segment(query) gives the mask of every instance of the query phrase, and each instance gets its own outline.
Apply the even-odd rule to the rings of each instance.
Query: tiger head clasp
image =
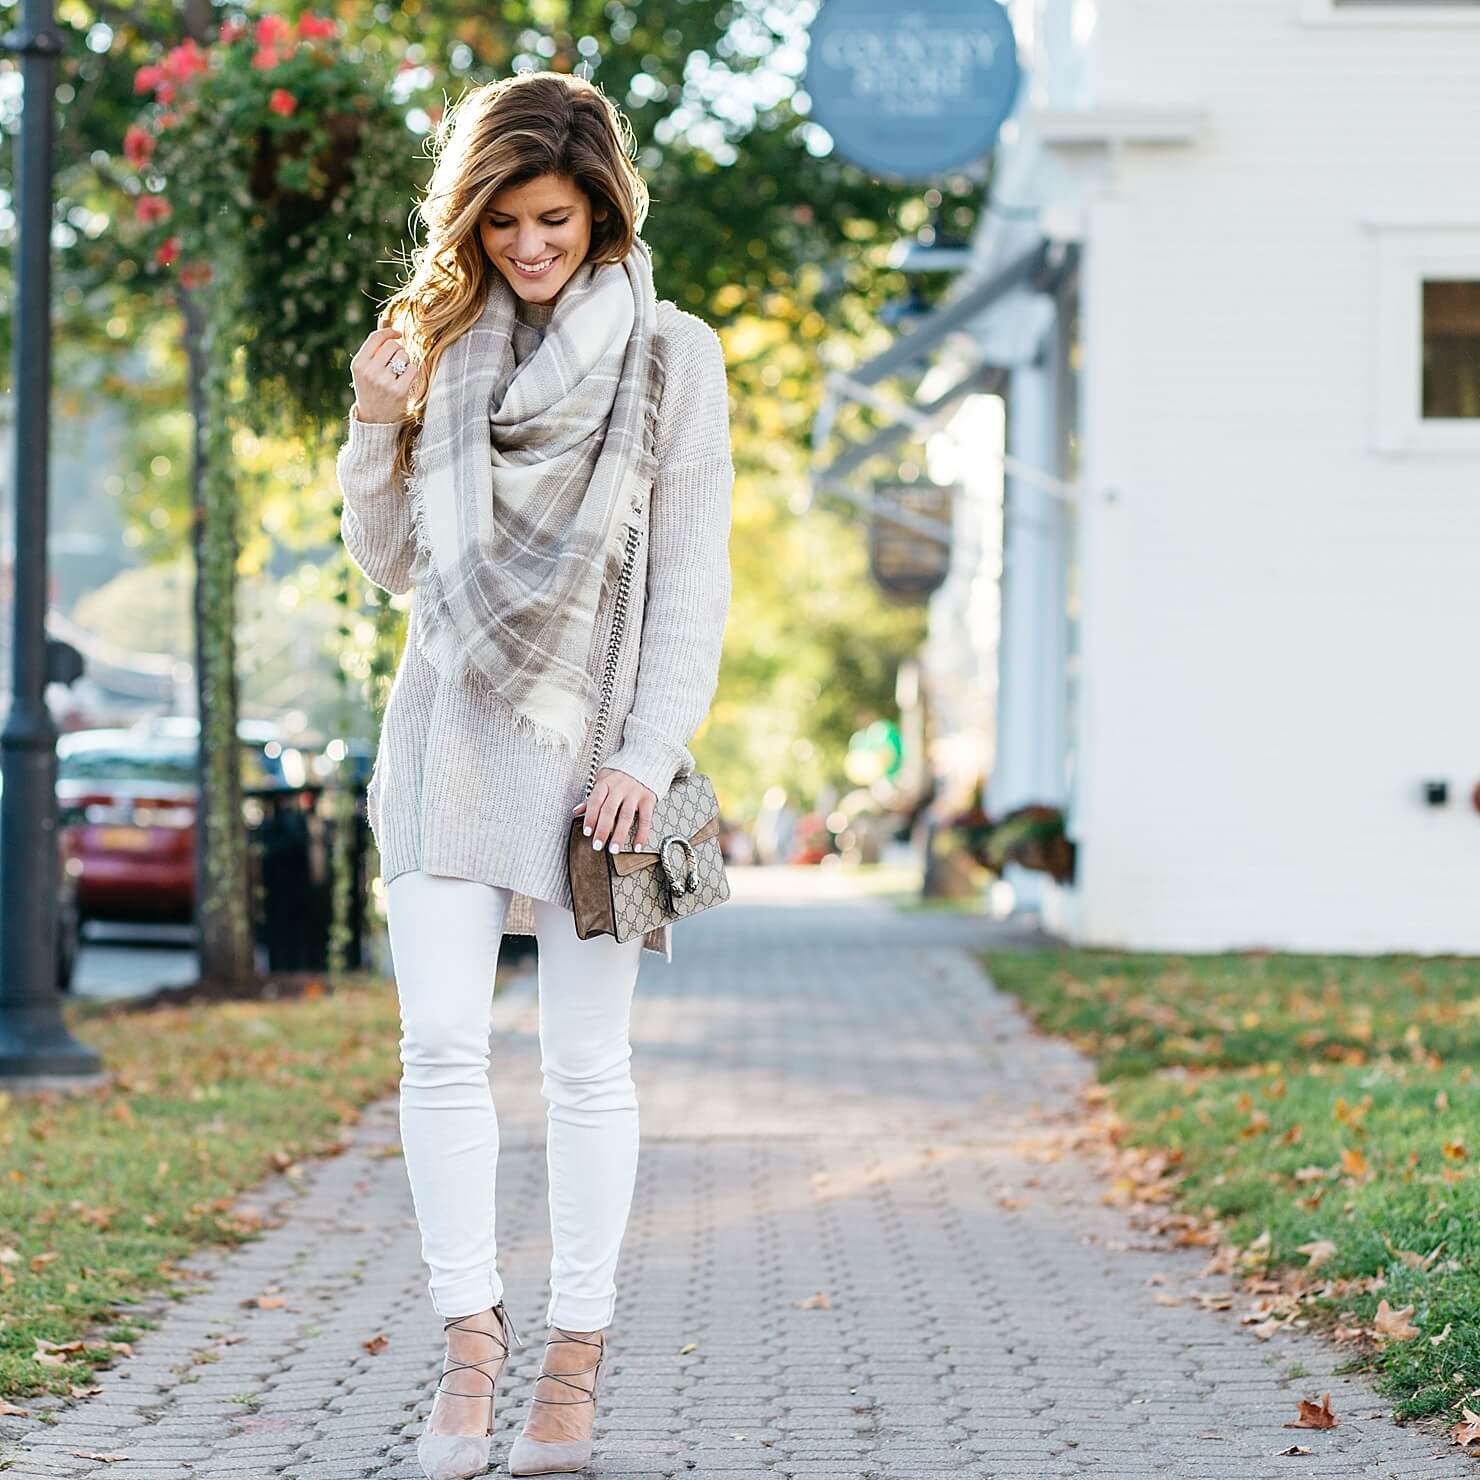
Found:
[[[674,834],[663,838],[658,850],[659,861],[670,897],[675,900],[696,891],[698,882],[695,852],[687,838]],[[679,851],[680,864],[676,867],[670,855],[675,846]]]

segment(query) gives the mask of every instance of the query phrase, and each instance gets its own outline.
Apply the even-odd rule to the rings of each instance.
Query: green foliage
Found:
[[[994,953],[989,963],[995,980],[1024,1000],[1047,1031],[1067,1035],[1096,1055],[1105,1078],[1135,1077],[1171,1067],[1249,1068],[1291,1056],[1302,1062],[1358,1065],[1383,1054],[1411,1058],[1416,1048],[1463,1062],[1480,1062],[1480,960],[1259,955],[1191,957],[1083,951],[1030,954]]]
[[[100,1052],[112,1071],[107,1087],[58,1098],[35,1097],[9,1105],[0,1128],[0,1153],[9,1174],[0,1183],[0,1249],[17,1254],[16,1277],[0,1284],[0,1395],[16,1398],[47,1391],[63,1394],[115,1359],[104,1338],[126,1339],[127,1331],[107,1328],[144,1296],[168,1290],[182,1275],[175,1262],[202,1245],[234,1247],[259,1235],[255,1225],[229,1211],[238,1193],[301,1158],[333,1152],[361,1105],[394,1090],[398,1074],[395,995],[384,982],[353,977],[296,1001],[212,1003],[139,1012],[122,1007],[74,1004],[68,1011],[68,1029]],[[90,1345],[55,1367],[35,1362],[36,1341],[68,1342],[86,1335]]]
[[[313,432],[342,416],[351,338],[372,328],[384,239],[397,225],[421,179],[403,109],[389,94],[383,66],[334,41],[335,23],[305,12],[295,27],[271,12],[252,25],[228,20],[211,46],[188,39],[136,74],[136,85],[154,93],[140,120],[125,133],[124,150],[145,188],[134,209],[134,220],[157,242],[153,260],[178,269],[182,281],[193,288],[230,274],[235,336],[242,344],[241,372],[249,401],[242,418],[256,430]]]
[[[1396,1311],[1410,1307],[1414,1338],[1364,1342],[1356,1349],[1404,1416],[1458,1415],[1480,1372],[1480,1105],[1474,1086],[1480,1055],[1480,962],[1462,959],[1299,957],[1260,954],[1204,957],[1053,951],[990,954],[986,962],[996,983],[1020,998],[1042,1028],[1067,1035],[1096,1060],[1124,1126],[1123,1144],[1146,1149],[1175,1169],[1175,1195],[1182,1208],[1219,1220],[1246,1274],[1277,1278],[1305,1300],[1300,1310],[1351,1329],[1371,1329],[1381,1299]]]
[[[798,94],[807,12],[750,0],[512,0],[495,8],[425,0],[405,7],[337,6],[342,35],[319,63],[312,40],[255,77],[244,42],[201,49],[238,58],[218,83],[221,108],[238,107],[239,144],[224,140],[225,177],[242,178],[239,153],[262,134],[285,143],[305,115],[322,121],[344,102],[340,64],[353,57],[371,94],[385,75],[406,128],[385,120],[373,166],[400,180],[412,172],[445,98],[518,67],[582,68],[631,119],[654,204],[643,234],[653,246],[659,292],[719,326],[727,342],[737,473],[734,538],[735,590],[717,710],[695,746],[720,777],[728,811],[750,812],[766,786],[780,781],[804,801],[841,774],[848,734],[892,709],[893,669],[923,635],[922,608],[896,605],[871,587],[859,522],[820,511],[800,517],[811,428],[828,366],[864,359],[890,339],[877,313],[907,285],[886,260],[893,242],[928,227],[966,236],[982,197],[981,181],[953,175],[931,193],[874,180],[830,154]],[[58,407],[80,411],[109,398],[128,413],[121,498],[139,551],[168,559],[191,529],[189,375],[179,344],[177,280],[192,248],[166,267],[154,255],[179,218],[142,233],[132,225],[140,190],[158,182],[128,165],[122,141],[141,108],[133,73],[180,40],[181,12],[166,0],[147,0],[127,11],[82,0],[65,8],[58,118]],[[261,262],[281,265],[284,293],[265,272],[244,284],[238,386],[275,407],[274,372],[320,406],[321,430],[272,428],[256,406],[235,439],[241,574],[252,576],[282,544],[337,563],[337,497],[328,458],[350,399],[347,361],[368,327],[350,314],[390,294],[409,235],[412,186],[399,195],[383,179],[344,186],[339,198],[372,236],[349,281],[324,281],[337,256],[307,261],[309,238],[266,214]],[[369,687],[372,731],[403,626],[405,612],[355,578],[344,599],[342,671]],[[215,143],[178,162],[218,195]],[[269,101],[281,81],[305,112],[277,115]],[[311,366],[293,366],[305,332]],[[306,137],[297,144],[299,161],[315,153]],[[239,206],[231,230],[253,225]]]

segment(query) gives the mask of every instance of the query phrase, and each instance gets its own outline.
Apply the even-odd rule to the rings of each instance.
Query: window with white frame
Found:
[[[1480,420],[1480,272],[1474,277],[1462,279],[1425,277],[1422,283],[1422,416],[1424,420]]]
[[[1377,302],[1375,344],[1376,430],[1378,446],[1389,451],[1480,452],[1480,224],[1458,226],[1374,226]]]

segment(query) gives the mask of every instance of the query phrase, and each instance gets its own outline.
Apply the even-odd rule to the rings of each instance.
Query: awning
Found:
[[[979,362],[926,404],[883,396],[873,388],[917,363],[924,365],[931,350],[950,334],[966,326],[1016,289],[1053,293],[1065,271],[1073,268],[1062,246],[1041,239],[1000,270],[933,311],[915,330],[902,335],[882,353],[850,372],[832,372],[827,378],[824,400],[813,427],[814,458],[830,439],[839,409],[850,400],[874,406],[891,420],[867,439],[844,448],[827,465],[812,464],[810,483],[813,497],[824,492],[869,510],[870,498],[849,486],[847,479],[861,467],[909,436],[924,436],[935,430],[958,401],[973,393],[992,394],[1002,389],[1009,373],[1004,367]],[[1009,471],[1064,497],[1068,485],[1008,458]]]
[[[894,344],[863,366],[849,374],[849,379],[871,386],[899,372],[921,357],[950,333],[968,324],[1012,290],[1024,286],[1039,289],[1046,286],[1053,247],[1047,240],[1041,240],[1018,258],[990,277],[935,309],[916,329],[899,337]]]
[[[908,436],[928,434],[962,398],[976,392],[991,394],[1001,389],[1008,373],[1000,367],[979,364],[962,376],[945,391],[927,403],[900,402],[881,407],[893,420],[866,440],[847,447],[825,467],[813,469],[814,483],[819,487],[829,486],[847,477],[871,459]],[[836,377],[836,390],[847,394],[850,399],[875,403],[870,384],[857,374]]]

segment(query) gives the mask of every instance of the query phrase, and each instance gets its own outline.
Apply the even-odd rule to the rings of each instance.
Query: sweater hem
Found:
[[[496,864],[464,848],[443,846],[422,849],[388,837],[380,852],[382,882],[388,884],[402,873],[419,870],[435,875],[464,879],[510,890],[513,897],[504,927],[504,934],[534,935],[535,929],[531,902],[537,900],[571,910],[572,904],[567,876],[561,871],[557,880],[535,868]],[[644,934],[643,948],[662,957],[667,963],[672,961],[671,927],[664,926]],[[448,814],[427,812],[428,821],[448,820]]]

